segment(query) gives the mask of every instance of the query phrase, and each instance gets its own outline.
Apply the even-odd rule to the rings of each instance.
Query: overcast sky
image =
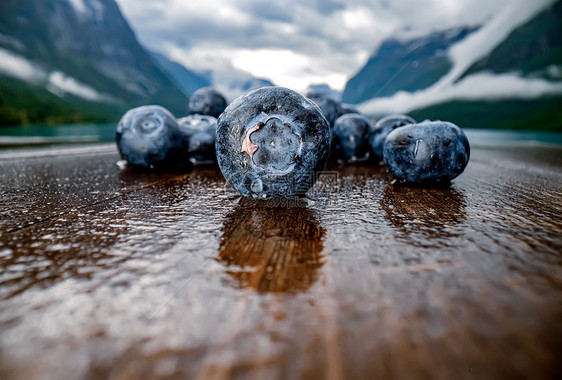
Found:
[[[311,84],[326,83],[341,91],[348,78],[364,65],[369,55],[388,37],[406,38],[461,25],[477,25],[491,19],[505,8],[517,4],[522,13],[535,11],[534,0],[318,0],[305,2],[301,0],[196,0],[116,0],[143,44],[166,55],[190,68],[227,71],[232,67],[249,72],[255,76],[270,79],[276,84],[302,91]]]

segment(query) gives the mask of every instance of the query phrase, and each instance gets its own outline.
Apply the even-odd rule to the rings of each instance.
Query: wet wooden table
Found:
[[[345,378],[440,379],[560,379],[562,344],[562,148],[546,146],[474,148],[468,169],[447,189],[420,189],[392,185],[383,168],[373,164],[331,166],[313,189],[305,207],[241,204],[216,168],[202,166],[188,173],[136,173],[117,167],[118,156],[113,144],[0,153],[0,379],[52,378],[57,379],[96,378],[129,379],[144,377],[172,378],[333,379]]]

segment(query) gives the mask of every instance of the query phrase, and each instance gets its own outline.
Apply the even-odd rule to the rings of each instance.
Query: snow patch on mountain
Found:
[[[101,21],[103,18],[104,7],[102,3],[97,0],[68,0],[70,4],[74,9],[79,18],[87,18],[93,16],[96,21]]]
[[[76,12],[80,14],[84,14],[88,12],[88,10],[84,1],[85,0],[68,0],[71,5],[75,10]]]

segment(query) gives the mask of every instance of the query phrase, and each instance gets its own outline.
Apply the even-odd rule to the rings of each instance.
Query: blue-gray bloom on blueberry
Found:
[[[331,132],[327,121],[316,104],[305,97],[291,90],[281,87],[265,87],[248,92],[241,96],[229,105],[218,120],[216,150],[219,166],[228,183],[242,195],[260,198],[302,196],[307,192],[325,166],[330,153]]]
[[[421,123],[408,125],[397,128],[388,135],[384,144],[383,159],[388,171],[397,179],[403,182],[418,184],[432,184],[447,183],[462,173],[467,165],[470,157],[470,149],[468,140],[461,128],[449,122],[437,121],[425,121]]]
[[[398,127],[416,123],[414,119],[407,115],[389,115],[378,120],[374,125],[371,132],[370,141],[372,151],[375,158],[380,159],[383,157],[383,145],[388,134]]]
[[[209,87],[204,87],[194,92],[190,98],[188,106],[189,108],[190,114],[195,114],[208,115],[217,118],[223,112],[227,105],[225,97],[219,92],[213,88]]]
[[[184,143],[191,160],[194,163],[202,163],[216,160],[215,149],[215,143],[217,124],[217,119],[208,115],[201,115],[197,114],[178,119],[179,129],[181,134],[184,139]]]
[[[179,131],[179,127],[174,116],[169,111],[162,107],[154,105],[150,105],[131,109],[119,121],[116,131],[116,142],[122,158],[132,165],[143,167],[152,167],[178,165],[185,157],[182,140]]]
[[[370,126],[370,122],[368,118],[358,113],[350,113],[340,116],[336,121],[333,130],[333,143],[332,156],[338,160],[347,161],[354,161],[368,158],[370,149],[369,138]]]

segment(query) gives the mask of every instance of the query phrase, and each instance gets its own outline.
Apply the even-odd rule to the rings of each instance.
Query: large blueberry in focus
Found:
[[[213,88],[207,87],[198,90],[193,93],[189,101],[189,105],[190,114],[194,114],[209,115],[218,118],[221,113],[223,112],[227,105],[226,100],[223,95]]]
[[[179,125],[179,129],[184,139],[190,159],[194,163],[199,163],[211,161],[215,161],[216,157],[215,150],[215,141],[217,125],[217,119],[211,116],[195,114],[177,120]]]
[[[331,126],[333,126],[336,120],[341,114],[341,106],[339,102],[331,97],[327,92],[323,91],[312,91],[307,93],[307,97],[318,105],[319,107]]]
[[[173,115],[163,107],[152,105],[131,109],[119,121],[116,132],[116,142],[122,158],[132,165],[144,167],[151,167],[176,165],[181,163],[184,153],[182,139],[178,131],[179,127]]]
[[[425,121],[418,124],[413,124],[397,128],[388,135],[384,143],[383,158],[388,171],[397,179],[404,182],[421,184],[446,183],[455,178],[463,172],[469,160],[470,150],[468,139],[462,129],[451,123],[439,121]]]
[[[369,139],[370,125],[369,119],[362,115],[357,113],[350,113],[339,117],[334,124],[333,133],[333,147],[332,156],[339,160],[350,161],[354,161],[368,158],[370,149]]]
[[[231,103],[218,119],[216,146],[217,159],[221,170],[228,182],[242,195],[263,198],[280,196],[291,197],[304,195],[313,184],[317,176],[324,168],[329,156],[331,137],[330,127],[317,105],[303,96],[291,90],[280,87],[264,87],[244,94]]]
[[[378,120],[375,124],[371,132],[370,141],[372,151],[375,157],[379,159],[383,158],[383,148],[385,140],[388,134],[398,127],[416,123],[414,119],[406,115],[389,115]]]

